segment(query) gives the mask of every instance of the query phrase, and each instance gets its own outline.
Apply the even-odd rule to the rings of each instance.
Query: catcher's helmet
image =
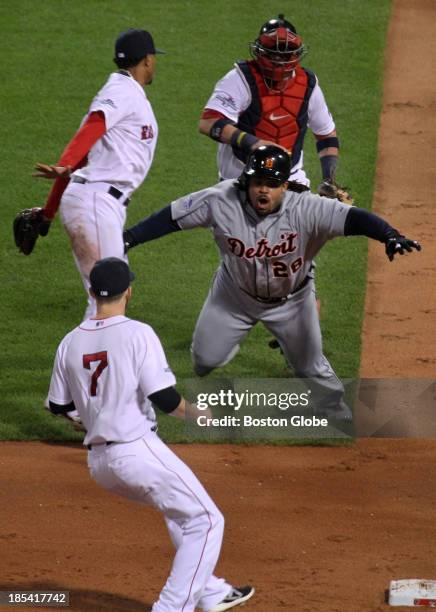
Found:
[[[288,181],[291,169],[291,158],[282,148],[272,145],[258,147],[250,156],[243,171],[243,176],[246,182],[251,177],[264,177],[270,179],[276,180],[278,184]]]
[[[296,29],[290,22],[284,19],[284,15],[280,14],[277,19],[272,19],[262,25],[258,37],[254,42],[250,44],[250,53],[257,63],[261,72],[265,79],[268,86],[281,87],[286,79],[292,76],[293,71],[306,51],[301,37],[297,34]]]

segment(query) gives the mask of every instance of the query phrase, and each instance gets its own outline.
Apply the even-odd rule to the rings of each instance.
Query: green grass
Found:
[[[159,122],[160,134],[155,160],[148,178],[135,196],[128,215],[129,225],[185,193],[210,185],[216,180],[215,143],[197,133],[198,117],[217,79],[229,69],[237,58],[247,57],[248,42],[254,39],[261,24],[287,7],[274,0],[267,5],[259,0],[236,2],[230,0],[150,3],[136,0],[121,3],[93,0],[31,2],[6,0],[0,4],[2,71],[0,102],[2,133],[2,166],[1,283],[4,297],[0,305],[1,369],[1,400],[0,439],[77,439],[58,421],[44,415],[40,408],[45,397],[56,346],[65,333],[80,322],[86,300],[64,231],[57,220],[46,239],[41,239],[30,258],[18,254],[11,238],[11,220],[18,209],[43,203],[49,186],[30,177],[35,161],[54,163],[78,126],[93,96],[112,70],[113,41],[119,32],[129,27],[145,27],[153,32],[157,46],[167,50],[167,56],[159,56],[155,83],[147,89]],[[339,180],[350,187],[360,206],[371,207],[382,85],[383,54],[390,0],[302,0],[292,4],[293,14],[285,14],[297,26],[311,50],[303,63],[318,74],[342,142]],[[208,231],[197,230],[171,236],[134,250],[130,259],[137,276],[130,316],[149,322],[160,335],[178,379],[192,375],[189,348],[193,328],[218,261],[217,250]],[[323,302],[322,325],[326,354],[341,377],[353,377],[358,373],[366,262],[366,240],[356,238],[331,242],[318,258],[318,290]],[[216,375],[243,378],[288,376],[280,354],[267,348],[268,333],[258,325],[250,334],[236,359]],[[321,178],[312,135],[308,133],[305,146],[306,168],[314,186]],[[164,435],[180,439],[180,426],[165,418],[162,427]]]

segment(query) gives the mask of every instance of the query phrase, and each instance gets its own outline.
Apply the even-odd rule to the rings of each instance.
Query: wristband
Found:
[[[239,149],[248,154],[252,153],[252,147],[259,142],[259,139],[255,136],[246,132],[236,129],[231,137],[231,145]]]
[[[209,134],[211,138],[221,143],[221,137],[223,129],[228,125],[234,125],[234,122],[229,119],[224,118],[220,118],[212,124]]]
[[[331,147],[340,148],[339,141],[340,140],[336,137],[329,137],[324,139],[316,141],[316,146],[318,153],[327,148]]]

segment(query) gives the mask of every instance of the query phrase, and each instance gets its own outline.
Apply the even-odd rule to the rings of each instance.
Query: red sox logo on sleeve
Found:
[[[226,238],[228,245],[232,254],[239,258],[252,259],[257,258],[261,259],[263,258],[268,259],[275,258],[295,252],[297,248],[297,233],[285,233],[280,235],[281,241],[276,244],[270,245],[267,238],[262,238],[256,242],[255,246],[247,246],[241,239],[233,237]],[[303,266],[303,259],[300,256],[289,265],[281,261],[271,261],[274,277],[288,277],[290,272],[295,273]]]

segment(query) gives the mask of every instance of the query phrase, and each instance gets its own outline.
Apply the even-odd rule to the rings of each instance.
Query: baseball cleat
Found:
[[[349,407],[344,400],[341,400],[338,405],[333,407],[322,409],[316,412],[316,416],[323,417],[330,419],[334,421],[340,421],[347,422],[351,423],[353,419],[353,415],[352,411]]]
[[[207,612],[221,612],[232,608],[239,605],[243,605],[254,595],[255,591],[254,587],[248,586],[243,587],[233,587],[225,599]]]
[[[86,432],[86,429],[83,424],[77,410],[73,410],[66,413],[66,418],[71,421],[74,429],[79,432]]]
[[[280,347],[280,345],[277,339],[274,338],[268,342],[268,346],[273,350],[281,348]],[[284,352],[282,351],[281,351],[282,353]]]
[[[353,414],[349,406],[342,399],[338,406],[329,413],[330,418],[342,421],[352,422],[353,418]]]

